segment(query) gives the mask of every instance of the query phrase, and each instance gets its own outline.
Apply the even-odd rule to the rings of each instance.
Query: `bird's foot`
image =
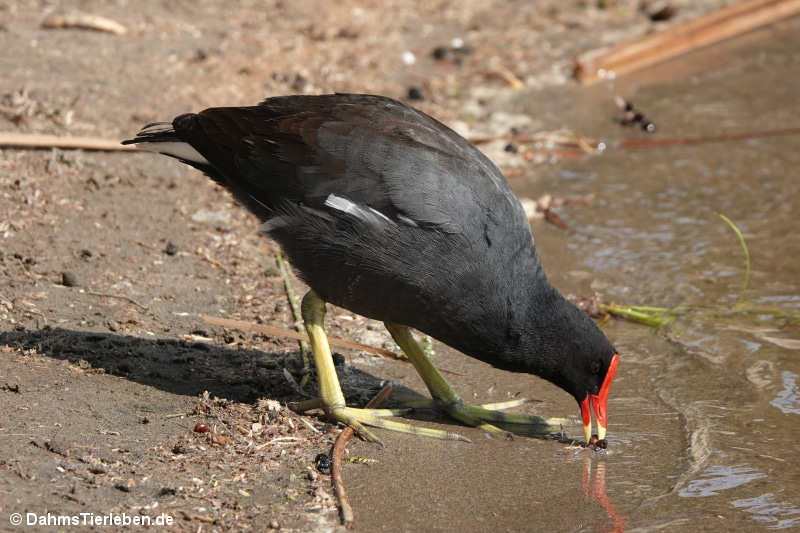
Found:
[[[458,401],[447,403],[435,400],[421,400],[408,402],[403,406],[415,408],[432,408],[436,410],[443,411],[453,418],[467,425],[481,429],[491,434],[511,436],[509,431],[499,428],[494,424],[525,426],[525,433],[536,435],[549,435],[561,432],[561,426],[570,423],[570,419],[558,417],[540,417],[535,415],[502,413],[502,410],[520,406],[528,401],[525,399],[517,399],[508,401],[473,405]]]
[[[457,440],[471,442],[468,438],[458,434],[437,429],[414,426],[410,424],[386,419],[386,417],[399,416],[411,412],[412,408],[388,409],[369,409],[345,407],[334,407],[326,406],[320,398],[297,403],[291,406],[295,410],[300,412],[316,408],[322,408],[330,418],[353,428],[360,437],[367,441],[381,443],[380,439],[365,426],[370,426],[415,435],[446,440]]]

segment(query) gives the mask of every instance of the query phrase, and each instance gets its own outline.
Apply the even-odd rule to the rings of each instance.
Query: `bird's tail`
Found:
[[[187,164],[203,170],[210,165],[208,160],[187,142],[183,141],[176,133],[171,122],[154,122],[146,125],[133,139],[123,140],[122,145],[135,144],[138,149],[159,153],[178,159]]]

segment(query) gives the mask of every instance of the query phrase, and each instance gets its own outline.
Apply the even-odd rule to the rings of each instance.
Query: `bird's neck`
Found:
[[[438,331],[447,331],[446,337],[439,336],[440,340],[470,356],[507,370],[537,374],[546,378],[553,374],[556,361],[551,349],[542,349],[552,344],[551,340],[559,329],[558,317],[564,304],[570,305],[548,281],[533,251],[531,256],[508,266],[504,272],[504,283],[481,292],[485,297],[476,306],[474,301],[469,308],[463,308],[456,314],[459,320]]]

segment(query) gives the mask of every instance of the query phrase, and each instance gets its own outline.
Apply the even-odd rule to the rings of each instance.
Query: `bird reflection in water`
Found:
[[[615,533],[625,531],[627,526],[625,518],[616,508],[607,495],[606,490],[606,475],[607,463],[604,461],[594,460],[590,457],[586,457],[584,461],[582,475],[582,490],[587,499],[594,499],[598,501],[603,508],[611,520],[611,522],[608,527],[602,530],[608,533]]]

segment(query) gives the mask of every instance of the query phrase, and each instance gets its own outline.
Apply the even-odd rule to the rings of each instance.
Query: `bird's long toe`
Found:
[[[452,417],[464,423],[484,430],[492,434],[510,435],[509,431],[499,427],[495,424],[515,426],[515,429],[523,429],[525,434],[540,435],[551,435],[559,432],[562,425],[568,423],[569,419],[553,417],[549,418],[526,414],[503,413],[495,408],[486,408],[494,404],[476,405],[460,403],[444,407],[445,411]],[[499,408],[510,408],[503,402]]]
[[[344,407],[331,410],[329,416],[354,428],[361,436],[370,441],[380,441],[370,431],[363,427],[365,425],[414,435],[446,440],[470,441],[469,439],[459,434],[437,429],[416,426],[403,422],[387,419],[386,416],[392,416],[392,412],[398,410],[386,409],[364,409]]]

